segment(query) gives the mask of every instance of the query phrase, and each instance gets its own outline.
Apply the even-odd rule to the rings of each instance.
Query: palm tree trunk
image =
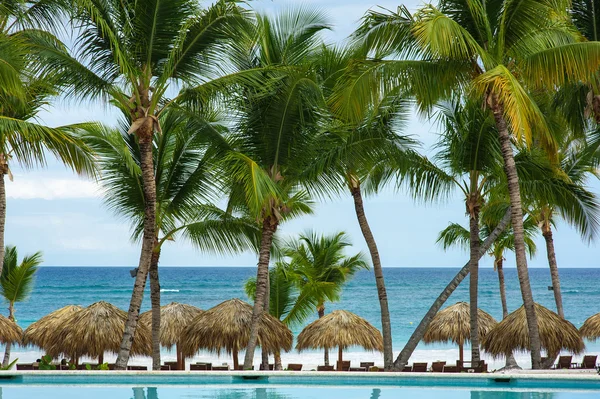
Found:
[[[542,226],[542,232],[546,245],[548,262],[551,274],[551,278],[557,311],[559,316],[564,319],[564,313],[558,268],[556,258],[553,240],[553,235],[550,223],[544,223]]]
[[[278,226],[278,221],[276,217],[272,216],[266,216],[263,222],[258,264],[257,271],[255,300],[253,309],[253,313],[251,321],[249,341],[246,350],[244,362],[244,369],[248,369],[252,367],[258,335],[258,326],[264,310],[264,303],[267,291],[270,256],[271,247],[273,238]]]
[[[270,277],[268,272],[267,274],[267,279],[266,290],[263,308],[263,311],[268,314],[269,313],[270,299]],[[262,358],[261,365],[263,370],[269,370],[269,352],[262,346],[261,351]]]
[[[505,279],[503,269],[503,258],[501,257],[495,260],[495,265],[496,265],[499,283],[499,287],[502,309],[503,315],[503,319],[507,317],[509,313],[507,305],[506,292]]]
[[[156,219],[156,190],[153,164],[152,143],[153,127],[152,120],[148,117],[148,122],[143,125],[138,131],[142,175],[143,191],[145,205],[144,214],[144,228],[140,258],[132,295],[128,312],[128,316],[125,326],[124,333],[120,348],[115,365],[115,370],[122,370],[126,369],[137,325],[147,277],[154,248]]]
[[[5,174],[8,168],[7,164],[0,164],[0,222],[0,275],[2,271],[5,250],[4,237],[5,233],[6,211],[7,208],[6,203],[5,180]]]
[[[440,294],[434,302],[423,318],[394,362],[394,370],[403,370],[418,344],[422,339],[433,318],[443,305],[448,298],[469,273],[470,267],[469,261],[455,276]],[[483,256],[502,232],[506,229],[510,222],[511,218],[511,210],[509,208],[500,222],[482,244],[479,251],[479,259]]]
[[[279,350],[276,350],[274,354],[274,369],[279,371],[283,370],[282,360],[281,358],[281,354]]]
[[[152,319],[151,323],[152,341],[152,370],[160,370],[161,366],[160,342],[161,306],[161,300],[159,274],[158,266],[160,255],[160,248],[158,248],[158,240],[155,240],[155,249],[152,254],[150,267],[149,268],[149,274],[151,298],[151,311]]]
[[[237,348],[232,351],[233,361],[233,369],[236,370],[238,369],[239,365],[239,361],[238,352]]]
[[[478,275],[480,239],[479,234],[479,210],[478,199],[475,199],[476,204],[466,204],[471,209],[469,218],[470,222],[470,267],[469,265],[470,279],[469,289],[470,295],[470,329],[471,351],[471,360],[474,366],[478,365],[480,358],[478,326]]]
[[[329,358],[329,352],[328,348],[324,348],[324,364],[325,366],[329,366],[330,361]],[[323,317],[324,315],[325,308],[322,304],[317,307],[318,315],[319,319]]]
[[[385,284],[384,277],[377,246],[366,217],[364,209],[360,186],[356,178],[351,186],[351,193],[354,200],[355,210],[362,233],[368,246],[372,261],[380,305],[380,309],[384,350],[384,370],[391,370],[393,367],[393,353],[391,325],[387,294]]]
[[[12,344],[9,341],[6,345],[5,350],[4,359],[3,357],[2,368],[6,368],[10,362],[10,357]],[[10,301],[8,311],[9,309],[9,320],[14,321],[14,303]]]
[[[499,136],[504,163],[504,168],[507,179],[512,215],[512,225],[514,237],[514,243],[518,274],[523,302],[525,309],[529,333],[532,368],[539,369],[541,360],[541,344],[534,302],[529,277],[524,239],[523,217],[518,175],[514,159],[511,139],[506,121],[503,114],[504,111],[495,94],[491,95],[491,106],[494,116]]]

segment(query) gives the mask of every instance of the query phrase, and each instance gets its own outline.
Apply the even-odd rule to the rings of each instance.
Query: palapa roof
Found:
[[[580,329],[580,333],[583,338],[593,341],[596,341],[597,338],[600,337],[600,312],[588,318]]]
[[[296,349],[300,351],[305,349],[314,348],[314,349],[340,347],[345,348],[352,346],[360,346],[367,350],[383,351],[383,339],[380,331],[369,323],[364,319],[350,312],[343,310],[337,310],[307,325],[298,336]]]
[[[557,353],[563,349],[573,353],[581,353],[585,346],[579,332],[575,326],[552,311],[536,303],[535,307],[541,343],[542,348],[549,353]],[[514,351],[530,351],[529,333],[524,306],[520,308],[510,314],[493,329],[482,341],[482,348],[495,357],[503,356]]]
[[[423,337],[424,343],[442,342],[446,342],[450,341],[456,344],[461,345],[470,341],[470,305],[465,302],[459,302],[440,311],[435,315]],[[498,323],[491,315],[478,308],[478,330],[480,340],[491,331]]]
[[[4,316],[0,315],[0,343],[4,344],[11,343],[19,343],[22,341],[23,331],[15,322]]]
[[[196,316],[184,330],[181,338],[180,347],[185,357],[192,356],[201,349],[219,353],[223,350],[230,354],[234,351],[238,351],[246,347],[249,339],[253,307],[251,305],[238,299],[230,299]],[[289,351],[292,345],[293,337],[291,331],[280,321],[268,314],[263,313],[258,332],[258,345],[272,352],[282,350]]]
[[[161,307],[160,337],[161,345],[170,348],[177,344],[185,327],[197,316],[203,312],[203,311],[195,306],[173,302]],[[140,314],[139,322],[144,324],[151,329],[152,319],[152,311],[148,311]]]
[[[63,342],[61,336],[64,336],[63,330],[64,330],[66,321],[70,319],[74,313],[81,311],[83,307],[76,305],[67,305],[41,318],[37,321],[31,324],[25,331],[23,335],[23,343],[26,345],[35,345],[44,350],[49,354],[55,356],[61,353],[65,353],[59,345]]]
[[[64,349],[60,352],[69,354],[86,355],[93,357],[97,357],[107,352],[118,353],[124,333],[124,327],[128,316],[126,312],[107,302],[101,301],[95,303],[80,311],[73,313],[69,320],[65,322],[64,335],[62,339]],[[148,355],[152,353],[151,338],[151,330],[145,325],[138,322],[131,351],[132,355]]]

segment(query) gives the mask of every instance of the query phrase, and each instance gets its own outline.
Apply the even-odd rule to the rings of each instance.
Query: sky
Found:
[[[126,220],[117,217],[103,204],[102,192],[96,182],[78,177],[56,162],[50,161],[47,168],[24,171],[13,166],[14,182],[7,181],[7,206],[6,245],[17,245],[20,254],[43,251],[45,266],[137,266],[140,244],[130,242],[130,226]],[[407,193],[388,189],[376,197],[365,199],[366,213],[378,245],[384,267],[462,267],[467,260],[468,252],[458,249],[445,251],[435,244],[437,234],[451,222],[467,223],[464,206],[458,193],[441,203],[429,204],[415,203]],[[310,229],[325,234],[343,231],[349,234],[354,245],[349,251],[353,253],[360,251],[368,253],[357,222],[352,201],[348,195],[316,205],[314,214],[285,223],[279,231],[284,236],[292,236]],[[302,4],[323,9],[335,29],[325,34],[325,40],[330,43],[340,42],[352,32],[362,15],[370,8],[383,7],[394,11],[400,3],[387,0],[373,2],[357,0],[319,0],[304,1],[261,0],[251,1],[250,5],[263,12],[272,13],[283,7]],[[251,252],[230,256],[218,256],[199,252],[184,241],[167,242],[161,253],[161,266],[256,266],[257,256]],[[583,243],[576,230],[559,221],[554,236],[559,267],[598,267],[598,243]],[[57,102],[40,114],[39,121],[54,126],[87,121],[99,121],[113,126],[118,116],[116,111],[100,104]],[[423,143],[422,151],[428,155],[439,131],[437,127],[413,114],[404,133],[412,135]],[[547,267],[545,247],[542,237],[537,237],[538,253],[529,263],[530,267]],[[413,0],[403,3],[413,11],[422,3]],[[514,256],[509,254],[504,267],[514,267]],[[492,260],[486,256],[481,262],[482,267],[492,267]],[[594,181],[589,183],[595,193],[600,193],[600,184]]]

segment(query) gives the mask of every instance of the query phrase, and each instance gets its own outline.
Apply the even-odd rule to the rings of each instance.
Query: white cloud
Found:
[[[75,178],[46,178],[34,177],[16,176],[13,182],[6,181],[6,192],[8,198],[19,199],[40,199],[51,200],[55,199],[96,198],[102,196],[102,191],[100,186],[95,182],[83,180]]]

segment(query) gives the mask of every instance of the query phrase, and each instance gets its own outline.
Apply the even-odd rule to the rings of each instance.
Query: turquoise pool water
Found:
[[[585,399],[600,398],[600,378],[568,379],[509,378],[500,376],[484,378],[388,377],[377,378],[356,376],[349,377],[286,376],[252,379],[227,376],[218,377],[214,376],[184,375],[171,376],[161,375],[36,375],[0,376],[0,399],[58,398],[65,399],[297,399],[465,399]]]

